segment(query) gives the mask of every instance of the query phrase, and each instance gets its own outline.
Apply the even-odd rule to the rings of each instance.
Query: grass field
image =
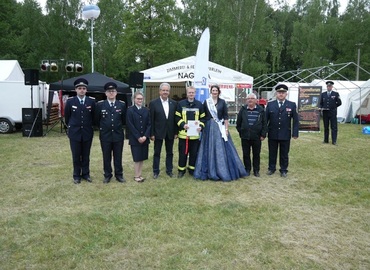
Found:
[[[107,185],[102,184],[102,157],[97,133],[94,139],[91,157],[91,167],[92,185],[84,181],[80,186],[72,183],[72,164],[68,139],[57,127],[45,137],[24,138],[20,132],[0,136],[1,183],[0,196],[0,269],[370,269],[370,136],[361,134],[361,125],[341,124],[339,128],[338,146],[322,143],[323,133],[301,133],[299,140],[292,140],[288,178],[281,178],[278,173],[267,177],[267,141],[263,142],[260,179],[253,176],[228,183],[208,181],[197,181],[187,176],[182,179],[171,179],[164,174],[164,159],[161,160],[162,172],[158,180],[152,180],[151,158],[144,163],[144,171],[147,179],[142,185],[133,181],[133,164],[127,141],[124,148],[124,167],[127,183],[123,184],[113,181]],[[234,127],[230,127],[234,142],[241,156],[240,142]],[[175,166],[177,163],[177,144],[175,150]],[[151,143],[150,156],[153,152]]]

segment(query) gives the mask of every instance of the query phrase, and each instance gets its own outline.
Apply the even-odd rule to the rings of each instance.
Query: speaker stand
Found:
[[[48,127],[43,136],[45,137],[56,125],[60,123],[60,133],[63,133],[63,129],[66,134],[67,134],[67,126],[65,122],[63,117],[59,117],[59,119],[53,123],[50,127],[49,129]]]

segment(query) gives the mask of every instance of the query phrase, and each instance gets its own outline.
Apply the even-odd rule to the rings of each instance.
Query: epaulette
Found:
[[[74,98],[74,96],[70,96],[70,97],[67,98],[70,99]]]
[[[125,104],[125,102],[121,100],[117,100],[120,102]]]
[[[88,98],[96,100],[95,99],[95,97],[87,96]]]
[[[98,101],[98,103],[103,103],[104,101],[105,100],[102,100]]]
[[[269,100],[268,103],[276,101],[276,99],[274,100]]]

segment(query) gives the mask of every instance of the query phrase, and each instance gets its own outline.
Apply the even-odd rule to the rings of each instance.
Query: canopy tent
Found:
[[[147,100],[150,100],[157,96],[157,90],[161,82],[167,82],[171,84],[171,89],[176,89],[175,93],[171,90],[171,94],[175,94],[180,96],[185,93],[185,87],[188,82],[193,82],[194,76],[195,56],[191,56],[186,58],[185,58],[152,68],[141,71],[144,75],[144,83],[147,94]],[[209,61],[208,67],[209,73],[208,72],[209,84],[216,84],[220,85],[222,97],[226,99],[226,101],[235,101],[235,88],[252,88],[253,82],[253,77],[233,70],[231,69]]]
[[[88,93],[105,93],[104,86],[107,82],[115,82],[117,85],[117,89],[118,93],[127,94],[132,94],[128,84],[118,81],[101,74],[97,72],[92,72],[94,73],[86,74],[82,75],[57,82],[51,83],[49,89],[54,91],[57,90],[61,90],[65,92],[75,91],[74,83],[76,79],[81,78],[85,78],[88,82]]]
[[[362,118],[366,119],[366,121],[370,121],[370,79],[369,79],[356,90],[352,92],[348,95],[348,101],[347,101],[349,105],[346,111],[346,122],[351,122],[354,117],[361,115],[361,119]]]
[[[132,92],[128,84],[115,80],[104,75],[98,72],[94,72],[92,73],[86,74],[64,80],[56,82],[50,84],[49,89],[48,114],[50,116],[50,110],[54,97],[54,91],[58,90],[62,93],[59,94],[60,107],[61,115],[63,115],[63,111],[64,103],[67,97],[65,95],[63,99],[62,94],[75,95],[75,90],[74,83],[76,79],[81,78],[85,78],[88,82],[88,87],[87,95],[95,97],[97,101],[105,99],[104,92],[105,94],[104,85],[108,82],[115,82],[117,85],[117,93],[118,91],[117,99],[120,99],[126,102],[127,106],[131,106],[131,96]]]
[[[21,81],[24,82],[24,74],[17,60],[0,60],[0,81],[5,81],[12,82],[16,81],[17,82]]]
[[[144,81],[146,84],[166,82],[181,82],[192,81],[194,77],[195,56],[192,56],[175,61],[156,67],[141,71],[144,75]],[[209,81],[212,83],[217,83],[219,84],[224,83],[247,84],[253,84],[253,77],[233,70],[231,69],[209,61]]]

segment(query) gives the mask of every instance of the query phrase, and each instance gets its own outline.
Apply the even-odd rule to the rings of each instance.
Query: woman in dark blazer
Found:
[[[135,92],[134,97],[134,105],[127,109],[127,118],[126,125],[127,123],[129,143],[134,163],[134,169],[135,173],[134,180],[138,182],[142,182],[146,179],[142,177],[142,173],[143,161],[148,159],[148,155],[150,139],[151,124],[150,113],[148,108],[142,106],[144,98],[142,92]]]

